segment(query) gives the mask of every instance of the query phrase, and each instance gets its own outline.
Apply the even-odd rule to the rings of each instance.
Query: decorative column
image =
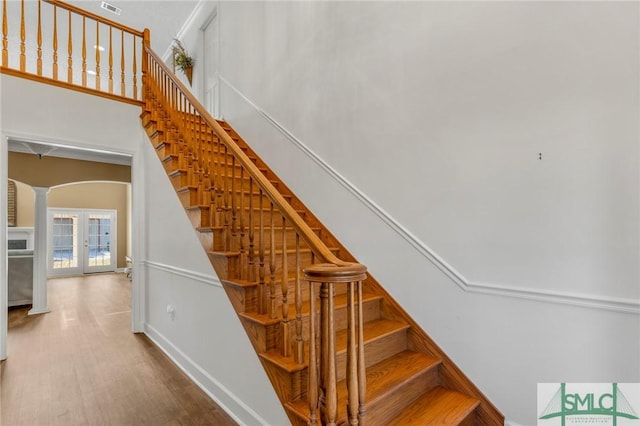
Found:
[[[32,309],[27,313],[30,315],[46,313],[50,312],[47,299],[47,196],[50,189],[46,187],[33,187],[36,196],[35,201],[34,240],[33,279],[33,300]]]

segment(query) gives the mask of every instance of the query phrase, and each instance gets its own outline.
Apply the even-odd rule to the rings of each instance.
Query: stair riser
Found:
[[[406,349],[406,330],[402,329],[373,341],[365,341],[365,366],[368,367],[381,361],[386,358],[396,354]],[[338,381],[344,380],[346,376],[346,350],[342,350],[336,354],[336,369]],[[308,362],[308,352],[305,352],[305,362]],[[266,335],[273,336],[273,333],[268,329]],[[257,334],[258,328],[252,325]],[[417,396],[411,399],[407,404],[413,401]],[[249,322],[245,318],[242,322]],[[276,346],[268,349],[276,349]],[[292,323],[291,327],[296,327]],[[268,341],[270,345],[273,341]],[[369,311],[368,307],[365,311]],[[432,385],[437,385],[437,382]],[[306,367],[303,369],[306,371]]]
[[[252,209],[249,215],[250,210],[247,207],[244,211],[243,220],[246,228],[250,222],[259,226],[261,213],[262,215],[262,222],[264,227],[270,227],[271,223],[271,211],[266,209],[261,210],[256,208]],[[233,215],[231,212],[227,212],[225,216],[221,211],[218,218],[219,222],[215,226],[225,226],[225,222],[230,227],[232,227],[233,219]],[[275,226],[278,227],[282,225],[283,216],[277,211],[273,211],[273,221]],[[240,212],[236,210],[235,223],[236,229],[240,229]],[[278,247],[281,236],[276,236],[276,243]],[[269,241],[267,240],[264,245],[268,247]],[[258,240],[256,235],[256,245]]]
[[[205,204],[203,200],[206,200],[207,195],[204,191],[200,191],[196,188],[190,187],[186,189],[181,189],[178,194],[180,201],[184,208],[188,208]]]
[[[417,376],[385,395],[385,397],[375,401],[368,402],[366,406],[366,412],[369,419],[375,419],[375,423],[369,421],[369,424],[376,424],[383,425],[390,424],[394,418],[406,407],[414,401],[421,395],[439,385],[439,377],[437,368],[433,368]]]
[[[290,400],[296,400],[305,396],[308,390],[307,385],[308,381],[306,369],[290,373],[277,368],[261,359],[262,364],[271,380],[273,384],[281,383],[286,385],[279,387],[278,392],[279,396],[282,395],[281,399],[285,401]],[[307,426],[306,421],[302,425]]]
[[[363,315],[365,322],[374,320],[380,318],[380,305],[379,300],[371,300],[363,302]],[[334,318],[336,331],[346,329],[348,319],[347,306],[335,309],[335,314]],[[290,349],[292,354],[295,347],[296,343],[296,335],[295,316],[290,319],[291,323],[289,328],[289,336],[288,340],[291,344]],[[310,328],[309,330],[310,317],[306,315],[301,318],[302,324],[302,338],[305,342],[309,340]],[[346,354],[342,357],[343,364],[340,364],[341,357],[337,358],[338,362],[339,380],[345,378]],[[386,342],[394,347],[402,347],[403,343],[390,339]],[[278,330],[279,343],[277,347],[281,347],[282,343],[282,338],[281,334],[282,330]],[[273,326],[268,326],[267,328],[272,327],[277,329],[281,328],[280,324]],[[278,306],[279,312],[281,308],[281,298],[280,296]],[[316,313],[316,324],[319,324],[319,317]],[[289,303],[294,303],[292,298]]]
[[[240,259],[241,255],[227,256],[223,254],[215,252],[210,252],[209,257],[215,265],[222,266],[229,275],[222,277],[225,279],[241,279],[241,274],[240,267],[243,266],[245,270],[242,273],[243,278],[246,274],[247,256],[245,253],[243,260]],[[304,251],[300,253],[300,267],[303,268],[312,264],[316,258],[308,251]],[[296,265],[296,257],[294,253],[287,253],[286,259],[289,272],[294,273]],[[281,275],[283,263],[282,254],[276,252],[275,261],[275,266],[274,275]],[[265,263],[265,278],[270,280],[271,270],[271,260],[266,252]]]
[[[212,232],[212,246],[208,248],[217,251],[224,251],[225,235],[225,230],[224,229],[214,229]],[[297,232],[292,228],[286,228],[285,236],[288,249],[289,248],[294,248],[296,244],[296,240]],[[254,227],[253,247],[255,255],[259,257],[260,234],[259,236],[260,227]],[[275,229],[276,248],[282,248],[282,229]],[[250,246],[249,226],[244,226],[244,245],[248,250]],[[265,246],[270,239],[270,228],[264,227],[264,232]],[[240,229],[238,229],[236,233],[236,240],[233,247],[239,247]],[[305,248],[308,246],[300,239],[300,247]],[[319,231],[315,233],[319,235]]]
[[[207,227],[211,226],[209,208],[196,207],[191,209],[187,210],[187,214],[190,221],[194,228]]]
[[[170,156],[172,157],[167,157],[161,158],[162,163],[166,173],[168,174],[175,170],[179,168],[179,160],[177,156]]]

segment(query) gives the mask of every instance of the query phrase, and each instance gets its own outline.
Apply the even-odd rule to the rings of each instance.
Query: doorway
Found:
[[[116,268],[117,253],[116,226],[117,211],[113,210],[57,209],[49,207],[48,212],[47,270],[50,277],[86,274],[100,272],[114,272]]]

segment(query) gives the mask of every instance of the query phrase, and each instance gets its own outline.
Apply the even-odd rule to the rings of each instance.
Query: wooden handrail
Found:
[[[353,264],[337,258],[284,198],[280,193],[241,149],[237,145],[215,119],[209,114],[204,106],[197,100],[180,80],[151,48],[145,47],[146,54],[162,69],[165,74],[192,105],[206,123],[224,144],[229,151],[256,182],[265,195],[272,201],[309,246],[314,253],[319,256],[324,262],[343,267]]]
[[[138,37],[143,37],[143,32],[126,26],[114,21],[108,19],[75,6],[64,2],[59,0],[42,0],[45,2],[59,7],[72,12],[73,13],[86,17],[99,22],[108,26],[122,30],[126,32],[134,35]]]

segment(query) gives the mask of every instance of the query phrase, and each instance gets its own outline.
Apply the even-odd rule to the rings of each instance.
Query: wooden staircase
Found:
[[[1,72],[142,106],[141,120],[147,134],[239,318],[293,425],[317,424],[424,425],[503,425],[503,416],[379,284],[267,166],[227,123],[215,121],[151,49],[149,30],[136,31],[58,0],[47,0],[35,3],[15,2],[22,10],[19,23],[9,22],[7,9],[13,2],[2,1],[3,33]],[[100,88],[100,56],[97,52],[95,87],[88,87],[86,64],[82,65],[80,84],[74,76],[71,46],[82,46],[83,58],[86,48],[86,33],[72,34],[70,24],[64,37],[68,42],[67,72],[58,74],[56,8],[64,10],[68,20],[88,20],[92,28],[107,27],[116,34],[115,42],[109,37],[107,84]],[[28,31],[37,34],[38,58],[36,69],[29,69],[26,54],[25,7],[37,7],[37,21]],[[53,16],[53,51],[50,77],[43,69],[41,58],[43,20],[42,16]],[[120,44],[122,50],[114,78],[113,49]],[[9,28],[22,28],[19,39],[10,42]],[[142,61],[139,71],[136,45],[141,43]],[[133,40],[132,49],[125,48],[125,39]],[[9,45],[21,46],[19,51],[9,52]]]
[[[323,260],[301,236],[298,228],[288,218],[288,213],[297,215],[334,256],[347,262],[357,262],[351,255],[226,122],[212,120],[188,92],[171,101],[161,91],[168,86],[187,91],[178,80],[164,72],[163,64],[155,64],[152,59],[145,87],[145,104],[141,116],[142,124],[202,243],[292,424],[302,425],[325,422],[320,413],[309,416],[316,392],[309,389],[310,372],[309,363],[310,320],[317,324],[319,287],[301,282],[302,271]],[[366,396],[360,410],[360,423],[374,425],[503,425],[503,416],[369,274],[361,288],[362,337],[366,372]],[[335,350],[337,409],[336,424],[355,424],[358,418],[347,419],[348,393],[347,367],[349,296],[346,284],[335,284],[332,325],[335,329]],[[242,162],[249,161],[291,207],[287,214],[278,209]],[[237,154],[225,144],[233,142],[242,154]],[[321,410],[326,396],[321,390],[319,406]]]

